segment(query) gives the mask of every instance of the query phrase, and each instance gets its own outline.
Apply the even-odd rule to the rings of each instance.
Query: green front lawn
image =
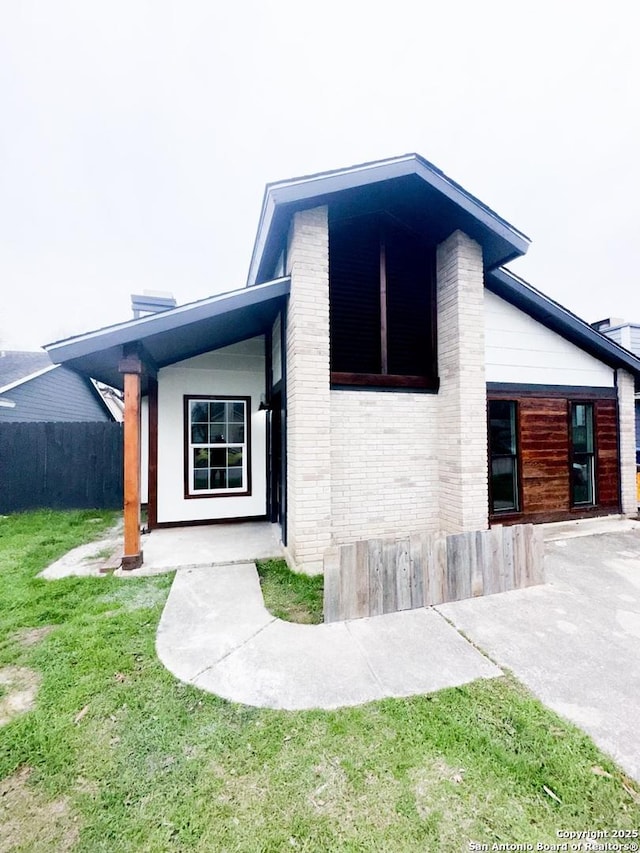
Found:
[[[154,651],[155,631],[172,579],[170,575],[139,579],[85,578],[48,582],[34,578],[39,570],[72,546],[96,538],[114,519],[109,513],[87,512],[64,513],[40,512],[0,519],[0,673],[5,673],[0,704],[22,679],[36,697],[34,709],[18,715],[0,729],[0,850],[23,851],[220,851],[467,851],[470,843],[559,842],[555,830],[636,829],[640,826],[639,790],[584,735],[545,709],[509,676],[407,700],[389,700],[338,712],[274,712],[232,704],[179,683],[159,664]]]

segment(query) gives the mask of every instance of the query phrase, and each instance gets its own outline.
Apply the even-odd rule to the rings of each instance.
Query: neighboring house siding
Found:
[[[22,422],[29,421],[85,422],[112,421],[113,419],[99,399],[97,393],[90,388],[87,380],[65,367],[57,367],[6,392],[2,397],[16,403],[14,408],[0,407],[0,421]]]
[[[331,392],[331,511],[334,544],[342,544],[362,537],[405,534],[417,531],[439,531],[438,400],[437,395],[410,393],[365,392],[340,390]]]
[[[162,368],[158,373],[158,452],[157,523],[263,516],[266,512],[266,413],[258,411],[261,396],[265,391],[264,337],[259,337]],[[184,395],[223,396],[251,396],[251,458],[252,492],[249,496],[231,495],[189,498],[184,497],[185,439],[184,430]]]
[[[630,329],[630,344],[628,348],[637,355],[640,355],[640,325],[633,325]]]
[[[486,382],[613,387],[615,383],[613,370],[485,288],[485,336]]]

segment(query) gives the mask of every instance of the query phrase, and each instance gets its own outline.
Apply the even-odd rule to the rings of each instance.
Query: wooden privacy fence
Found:
[[[324,560],[324,620],[329,622],[362,617],[427,606],[520,588],[544,582],[542,529],[532,523],[450,535],[421,533],[396,540],[374,539],[340,546],[327,550]]]
[[[27,422],[0,424],[0,514],[39,508],[121,508],[123,499],[123,433],[121,424],[110,422]]]

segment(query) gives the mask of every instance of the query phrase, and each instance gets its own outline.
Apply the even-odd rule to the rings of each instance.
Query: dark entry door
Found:
[[[283,520],[283,508],[282,443],[283,439],[282,424],[282,395],[280,391],[272,395],[270,414],[270,521],[282,524]]]

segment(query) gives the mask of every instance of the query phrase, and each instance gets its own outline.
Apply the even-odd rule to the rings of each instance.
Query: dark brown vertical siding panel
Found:
[[[156,378],[149,376],[148,383],[148,492],[147,503],[148,529],[153,530],[157,524],[157,472],[158,450],[158,383]]]
[[[615,400],[600,400],[595,403],[595,418],[596,474],[596,498],[598,506],[618,508],[619,503],[619,468],[617,435],[618,431],[618,423],[617,404]]]
[[[527,515],[564,511],[568,511],[570,507],[569,473],[568,466],[569,442],[566,400],[549,398],[521,398],[519,402],[522,479],[522,512]]]

